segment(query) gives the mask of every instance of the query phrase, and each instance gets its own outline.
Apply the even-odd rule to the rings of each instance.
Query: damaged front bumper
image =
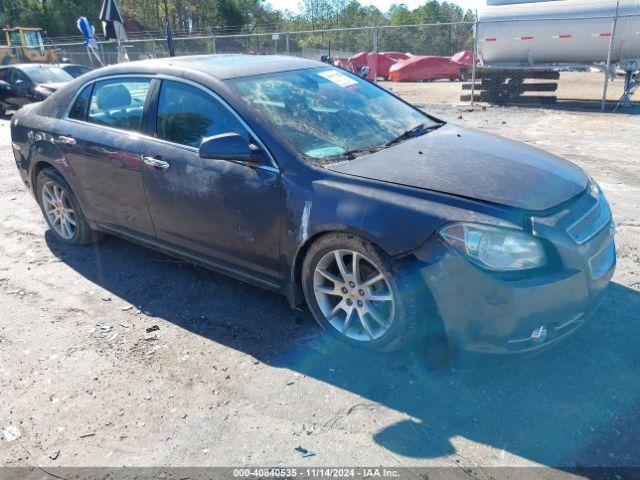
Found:
[[[562,231],[541,228],[542,234],[552,243],[557,254],[557,266],[529,278],[505,278],[477,267],[452,249],[443,246],[436,260],[422,266],[418,272],[430,289],[450,345],[454,351],[504,355],[534,352],[551,345],[575,332],[591,317],[603,300],[607,285],[614,273],[616,262],[614,238],[614,225],[611,220],[608,225],[584,244],[578,245]]]

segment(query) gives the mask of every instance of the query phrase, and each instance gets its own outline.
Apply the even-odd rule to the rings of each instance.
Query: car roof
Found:
[[[146,60],[119,64],[112,67],[106,67],[111,71],[120,73],[137,72],[142,69],[152,71],[173,70],[177,68],[181,70],[190,70],[204,73],[221,80],[257,75],[321,67],[328,65],[318,62],[294,57],[270,55],[237,55],[208,55],[186,56]]]

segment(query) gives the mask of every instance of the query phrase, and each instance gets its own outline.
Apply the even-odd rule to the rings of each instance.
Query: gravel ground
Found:
[[[8,120],[0,124],[0,425],[6,432],[0,443],[0,466],[141,466],[318,465],[459,466],[478,468],[496,466],[640,466],[640,213],[640,128],[637,116],[500,108],[474,111],[440,106],[429,109],[447,120],[512,137],[565,156],[582,166],[600,182],[610,199],[618,225],[619,267],[599,314],[565,344],[529,360],[496,370],[429,371],[417,351],[375,355],[355,352],[322,336],[306,312],[290,311],[284,298],[111,237],[95,247],[73,248],[54,242],[31,195],[21,185],[9,147]],[[9,443],[12,431],[22,437]]]

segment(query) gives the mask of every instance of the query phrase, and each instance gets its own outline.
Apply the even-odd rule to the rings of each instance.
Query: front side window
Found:
[[[214,135],[232,132],[248,137],[247,132],[233,114],[212,96],[197,88],[183,83],[170,81],[163,81],[159,98],[156,131],[156,137],[178,144],[199,148],[203,138]]]
[[[383,146],[408,131],[421,125],[436,126],[436,122],[383,90],[362,79],[343,71],[330,67],[295,71],[237,79],[228,81],[233,86],[248,108],[289,142],[295,150],[313,160],[334,157],[350,152]]]
[[[27,76],[18,70],[11,68],[8,73],[8,83],[14,88],[15,88],[21,85],[24,87],[28,82]]]
[[[140,127],[145,102],[150,86],[150,79],[112,79],[95,83],[92,93],[87,118],[89,122],[121,129],[137,131]]]

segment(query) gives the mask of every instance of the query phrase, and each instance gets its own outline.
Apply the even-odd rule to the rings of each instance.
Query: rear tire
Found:
[[[57,240],[64,243],[78,245],[86,245],[94,243],[104,238],[104,233],[91,229],[71,188],[59,172],[50,166],[39,172],[37,179],[36,196],[44,217],[52,233]]]
[[[302,285],[306,301],[312,314],[321,327],[340,340],[356,347],[376,351],[391,351],[399,348],[412,339],[418,337],[433,310],[429,305],[431,297],[423,280],[407,266],[393,260],[383,251],[371,243],[354,235],[336,233],[323,236],[311,246],[304,260],[302,271]],[[342,258],[342,267],[338,263],[338,258]],[[376,277],[380,280],[372,282]]]

